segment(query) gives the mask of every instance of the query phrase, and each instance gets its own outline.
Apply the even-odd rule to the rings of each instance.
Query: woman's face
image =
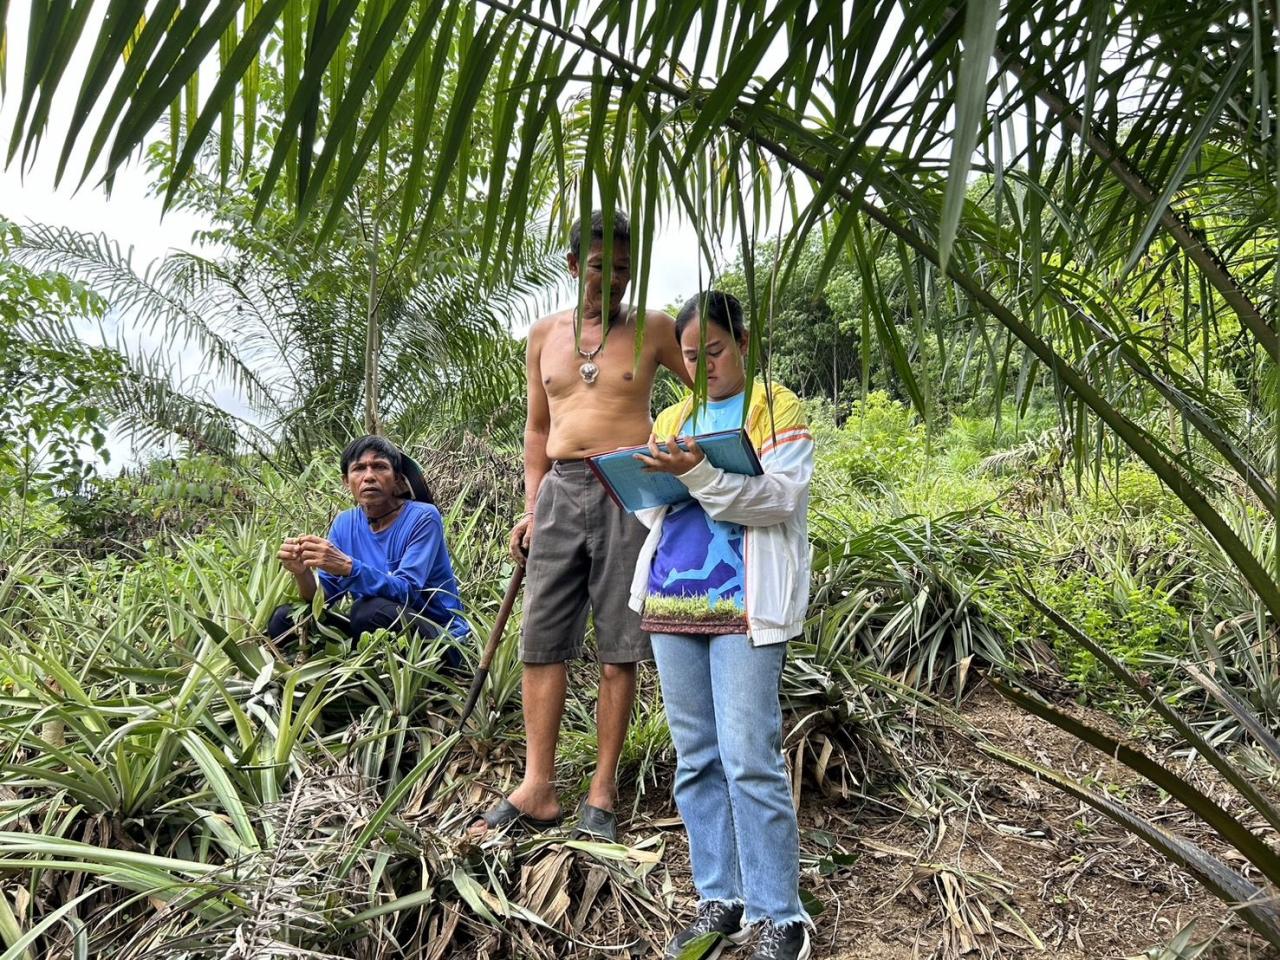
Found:
[[[706,362],[708,397],[713,400],[725,399],[741,392],[745,384],[745,359],[748,341],[736,341],[731,332],[712,322],[707,324],[705,345],[700,345],[701,331],[700,318],[696,316],[686,325],[681,338],[681,348],[686,366],[691,378],[696,378],[700,348],[705,352]]]

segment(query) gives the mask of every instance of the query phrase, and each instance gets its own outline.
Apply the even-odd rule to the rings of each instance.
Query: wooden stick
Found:
[[[524,564],[518,564],[509,582],[498,614],[483,652],[458,724],[459,731],[472,713],[481,693],[493,659],[502,640],[506,625],[523,582],[525,571]]]
[[[525,572],[524,564],[518,564],[508,584],[500,610],[495,620],[472,682],[467,699],[454,730],[455,735],[460,733],[475,707],[482,691],[493,659],[504,635],[506,625],[522,586]],[[432,800],[442,780],[453,752],[451,747],[432,772],[425,788],[422,802],[424,806]]]

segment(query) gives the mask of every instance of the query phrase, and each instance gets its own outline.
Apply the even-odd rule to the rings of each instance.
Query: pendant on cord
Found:
[[[594,384],[598,378],[600,371],[599,366],[594,362],[595,358],[602,350],[605,344],[605,333],[603,329],[600,343],[593,349],[589,351],[583,351],[580,344],[581,330],[578,312],[575,308],[574,319],[575,341],[575,351],[580,359],[584,361],[580,366],[579,371],[581,379],[588,385]]]

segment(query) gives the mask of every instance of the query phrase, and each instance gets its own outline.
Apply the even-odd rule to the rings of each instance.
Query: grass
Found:
[[[709,593],[701,596],[671,596],[652,594],[645,599],[645,615],[649,617],[679,621],[694,621],[736,618],[742,616],[742,609],[731,599],[713,599]]]

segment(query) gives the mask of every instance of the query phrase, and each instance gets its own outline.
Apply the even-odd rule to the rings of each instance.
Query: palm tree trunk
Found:
[[[372,236],[369,251],[369,281],[367,315],[367,327],[365,351],[364,428],[366,434],[381,434],[381,424],[378,412],[380,387],[379,374],[381,352],[378,283],[378,246],[380,238],[380,222],[375,215],[372,230]]]

